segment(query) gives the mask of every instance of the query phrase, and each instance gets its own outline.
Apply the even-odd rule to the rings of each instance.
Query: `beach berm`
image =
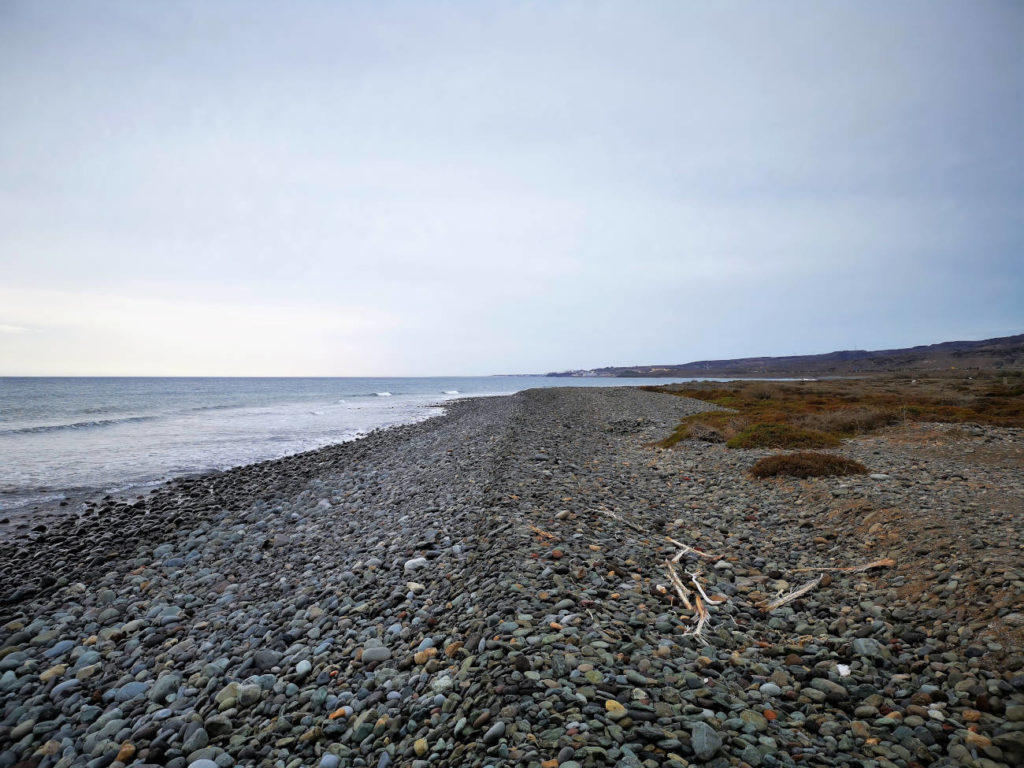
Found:
[[[797,766],[1014,766],[1024,761],[1024,605],[1022,437],[1020,428],[905,424],[849,439],[835,453],[864,464],[868,475],[757,479],[749,469],[775,449],[740,450],[693,438],[658,447],[686,415],[715,408],[706,402],[624,387],[546,389],[446,403],[446,415],[304,454],[169,484],[141,499],[107,500],[0,547],[0,767],[35,766],[393,766]]]

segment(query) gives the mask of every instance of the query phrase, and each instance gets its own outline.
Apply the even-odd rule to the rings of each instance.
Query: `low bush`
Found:
[[[822,432],[803,428],[783,423],[759,423],[741,432],[727,441],[727,447],[737,449],[764,448],[824,448],[837,446],[839,441],[838,437]]]
[[[832,434],[848,436],[868,433],[883,427],[898,423],[900,419],[899,411],[892,408],[854,407],[805,414],[797,418],[798,425],[804,428]]]
[[[841,476],[867,473],[867,468],[859,462],[830,454],[811,452],[799,452],[788,454],[781,454],[767,457],[758,461],[751,470],[751,474],[757,478],[784,476],[801,478],[827,476]]]
[[[749,426],[749,421],[740,415],[729,411],[709,411],[691,415],[684,418],[671,434],[659,443],[660,447],[671,448],[683,440],[690,439],[696,439],[708,442],[724,442],[733,437]]]
[[[698,414],[684,419],[674,433],[658,444],[668,448],[685,439],[733,441],[733,447],[745,447],[739,434],[756,424],[774,425],[781,424],[827,434],[839,439],[866,434],[900,422],[974,423],[1010,427],[1024,427],[1024,373],[1015,370],[992,373],[974,372],[952,376],[894,375],[861,378],[792,382],[745,381],[719,382],[694,382],[648,387],[644,390],[696,398],[730,410],[731,416],[720,412]],[[810,444],[787,442],[774,445],[797,448],[836,444],[819,442]]]
[[[688,437],[700,441],[714,443],[721,443],[726,442],[726,436],[718,429],[714,427],[699,423],[695,423],[688,426]]]

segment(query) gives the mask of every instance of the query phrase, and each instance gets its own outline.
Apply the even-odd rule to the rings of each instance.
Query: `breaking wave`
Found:
[[[116,419],[104,419],[78,422],[67,424],[45,425],[0,430],[0,435],[11,434],[27,434],[53,432],[67,430],[79,430],[110,426],[120,424],[150,421],[159,418],[158,416],[134,416]]]

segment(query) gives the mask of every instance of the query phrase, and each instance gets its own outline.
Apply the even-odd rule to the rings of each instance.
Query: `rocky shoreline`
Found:
[[[837,451],[868,465],[871,476],[792,481],[755,481],[745,471],[767,451],[738,451],[690,440],[669,451],[649,446],[706,403],[626,388],[567,388],[452,402],[444,416],[304,454],[169,484],[137,501],[97,503],[86,514],[0,545],[0,766],[175,766],[532,766],[832,765],[836,766],[1017,765],[1024,761],[1024,502],[1021,429],[904,427],[852,440]],[[699,635],[697,611],[682,607],[664,562],[675,557],[691,596],[705,592],[708,616]],[[769,612],[763,606],[814,580],[813,589]],[[861,571],[846,570],[882,560],[893,564]]]

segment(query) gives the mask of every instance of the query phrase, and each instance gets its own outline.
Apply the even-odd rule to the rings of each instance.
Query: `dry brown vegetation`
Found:
[[[816,381],[771,382],[761,381],[699,382],[648,387],[644,389],[705,400],[730,410],[697,414],[686,418],[660,445],[670,447],[685,439],[694,438],[727,443],[732,448],[762,447],[797,448],[836,446],[839,440],[898,423],[917,422],[968,423],[1024,427],[1024,377],[1021,372],[990,374],[973,373],[970,377],[951,374],[917,377],[889,375],[865,378]],[[808,438],[807,431],[826,436],[815,443]],[[766,442],[758,437],[771,434],[773,439]]]
[[[859,462],[831,454],[805,451],[771,456],[759,460],[751,469],[751,474],[757,478],[784,476],[802,478],[828,476],[841,476],[867,473],[867,468]]]
[[[835,436],[821,431],[806,429],[786,423],[758,423],[738,433],[726,442],[728,448],[824,448],[837,446],[840,442]]]

